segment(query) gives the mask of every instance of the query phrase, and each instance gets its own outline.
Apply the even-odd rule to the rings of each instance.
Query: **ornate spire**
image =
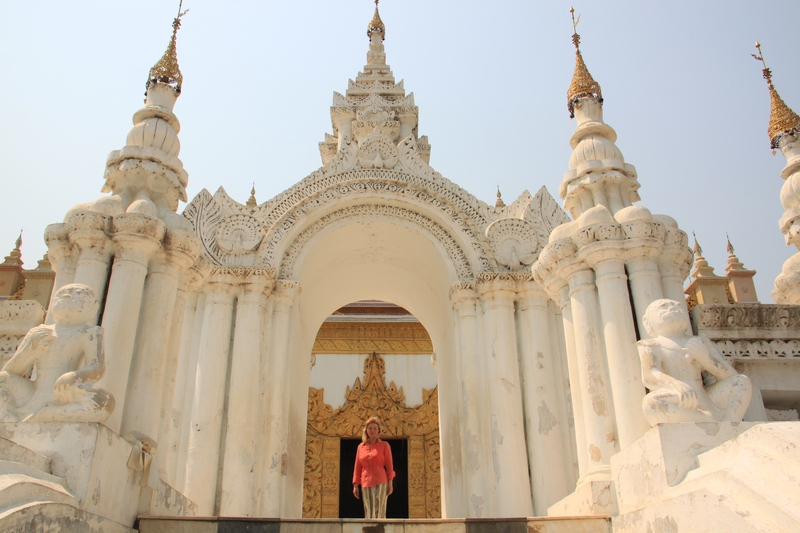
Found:
[[[771,106],[768,130],[768,134],[771,141],[771,148],[774,150],[779,147],[779,141],[782,136],[788,133],[795,133],[800,131],[800,117],[786,105],[776,90],[773,84],[771,70],[767,67],[762,54],[759,42],[755,42],[758,54],[751,54],[754,58],[762,63],[763,68],[762,70],[763,76],[767,81],[770,94]]]
[[[502,199],[501,194],[501,192],[498,184],[497,191],[497,195],[496,193],[497,198],[495,206],[497,208],[502,208],[506,206],[506,205]]]
[[[252,209],[256,207],[257,207],[257,202],[255,197],[255,193],[254,182],[251,190],[251,194],[249,198],[246,203],[247,207]]]
[[[728,255],[727,262],[726,271],[735,270],[743,270],[743,264],[738,258],[735,254],[734,249],[731,243],[728,235],[726,233],[727,245],[727,249]]]
[[[576,30],[580,19],[580,15],[576,21],[574,13],[574,8],[570,7],[570,12],[572,16],[574,33],[572,37],[573,43],[576,49],[576,62],[573,77],[567,92],[568,105],[568,109],[570,113],[570,118],[574,118],[574,105],[579,98],[589,96],[596,98],[602,104],[603,100],[599,84],[593,79],[584,62],[579,47],[580,41],[580,37]]]
[[[371,39],[373,31],[377,31],[381,33],[381,41],[385,40],[385,26],[380,17],[378,8],[379,0],[375,0],[375,6],[376,4],[374,15],[368,26],[367,33],[368,37]]]
[[[181,19],[189,10],[181,12],[182,0],[180,0],[178,14],[172,24],[173,30],[171,38],[167,48],[160,60],[151,68],[146,86],[146,92],[152,84],[160,83],[171,86],[177,95],[181,95],[182,75],[179,68],[176,50],[176,42],[177,32],[181,24]]]
[[[6,256],[3,265],[8,266],[22,266],[23,264],[21,258],[22,232],[22,230],[15,244],[15,248],[10,252],[9,256]]]

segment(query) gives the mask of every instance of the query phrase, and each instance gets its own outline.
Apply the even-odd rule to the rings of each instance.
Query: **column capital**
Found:
[[[295,297],[299,294],[301,289],[299,281],[280,279],[275,281],[274,289],[272,295],[276,302],[287,306],[291,306]]]
[[[48,248],[48,257],[53,267],[53,271],[58,271],[60,267],[64,264],[64,261],[75,257],[75,251],[69,239],[69,231],[67,225],[63,223],[49,224],[45,230],[44,236],[45,242]]]
[[[523,307],[547,307],[547,301],[551,298],[541,284],[533,280],[520,283],[518,287],[517,296],[518,300]]]
[[[78,211],[70,215],[66,223],[70,242],[79,248],[81,254],[101,260],[106,260],[112,253],[112,243],[109,236],[111,224],[111,216],[96,212],[88,211]]]
[[[530,279],[531,274],[523,273],[501,272],[478,272],[475,277],[475,283],[478,293],[482,299],[486,301],[503,300],[509,300],[513,303],[516,292],[517,284],[522,280],[526,278]]]
[[[626,237],[620,225],[615,221],[606,221],[592,224],[581,228],[573,234],[571,238],[577,249],[581,249],[597,242],[610,241],[621,241]]]
[[[181,282],[189,290],[199,287],[202,282],[209,276],[212,266],[211,262],[203,255],[199,255],[195,260],[191,267],[184,271]]]
[[[159,249],[167,227],[160,219],[137,213],[123,213],[112,217],[111,224],[111,230],[112,238],[123,259],[133,260],[137,262],[146,263],[152,255]]]
[[[178,269],[182,271],[191,267],[199,256],[201,244],[199,238],[192,232],[185,230],[168,228],[165,233],[163,240],[163,247],[165,254],[165,260],[176,265]]]

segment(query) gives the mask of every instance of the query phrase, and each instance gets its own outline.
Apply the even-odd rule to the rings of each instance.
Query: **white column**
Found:
[[[658,265],[661,276],[663,294],[665,298],[671,299],[680,302],[685,302],[684,283],[690,271],[693,254],[688,245],[688,239],[686,233],[676,227],[674,228],[667,226],[664,249],[658,259]],[[647,336],[647,332],[639,332],[642,339]]]
[[[139,321],[144,282],[150,257],[159,249],[166,228],[162,221],[142,214],[128,213],[114,216],[112,220],[112,237],[117,247],[102,322],[105,332],[105,351],[107,359],[106,371],[98,386],[113,393],[116,401],[116,408],[104,424],[116,432],[120,429],[136,335]]]
[[[112,243],[108,236],[110,229],[111,216],[100,213],[87,211],[79,211],[71,215],[67,221],[67,225],[69,229],[69,238],[79,251],[73,283],[80,283],[91,287],[98,301],[102,303],[104,298],[109,271],[112,249]],[[98,317],[94,317],[96,322],[102,309],[98,309]]]
[[[597,296],[594,272],[576,262],[573,270],[567,273],[569,284],[575,343],[576,359],[582,391],[581,398],[583,405],[583,420],[575,423],[583,423],[585,430],[585,446],[589,461],[588,466],[579,483],[589,481],[607,481],[610,477],[610,457],[618,451],[612,399],[609,387],[609,377],[605,362],[602,332],[600,325],[600,311]]]
[[[177,479],[178,457],[183,421],[183,407],[189,370],[189,356],[193,334],[200,335],[201,323],[195,331],[193,327],[198,301],[198,286],[210,272],[210,263],[201,255],[190,268],[183,273],[176,298],[169,344],[170,361],[175,363],[168,369],[168,375],[173,377],[166,379],[162,396],[163,414],[160,423],[158,440],[160,457],[159,465],[170,485],[176,488],[183,485],[183,479]]]
[[[186,484],[185,467],[187,463],[189,440],[192,429],[191,423],[199,356],[200,351],[207,296],[204,290],[197,294],[195,311],[192,317],[187,316],[187,320],[191,320],[191,329],[193,333],[189,336],[187,345],[187,354],[185,385],[180,396],[175,398],[173,405],[180,410],[180,417],[182,421],[179,427],[180,434],[177,438],[177,459],[174,466],[177,470],[173,477],[176,481],[176,488],[186,494]]]
[[[626,273],[622,257],[623,246],[620,233],[619,238],[593,242],[583,247],[579,253],[595,271],[596,283],[599,299],[609,376],[620,448],[624,448],[642,436],[650,427],[643,415],[642,403],[645,393],[645,388],[641,380],[641,366],[636,345],[636,335],[633,315],[630,303]]]
[[[531,486],[535,516],[546,516],[548,507],[568,495],[571,489],[568,482],[568,454],[562,443],[562,432],[567,424],[560,416],[555,367],[558,363],[556,341],[550,337],[550,317],[547,294],[537,282],[529,281],[521,284],[517,303],[519,356],[522,379],[522,393],[525,416],[526,437]]]
[[[633,301],[633,308],[636,318],[641,338],[646,338],[647,334],[642,321],[645,312],[650,303],[663,297],[661,274],[656,260],[661,253],[664,246],[665,229],[663,224],[654,220],[642,219],[623,222],[621,225],[627,237],[624,243],[627,274],[630,284],[630,291]]]
[[[52,291],[51,296],[59,289],[63,286],[68,284],[73,283],[75,273],[77,258],[77,251],[69,240],[69,233],[67,225],[62,223],[48,225],[45,230],[45,239],[48,249],[48,258],[56,274]],[[49,308],[45,322],[47,324],[54,324]]]
[[[461,452],[464,485],[461,495],[465,500],[467,518],[483,518],[491,516],[491,510],[496,508],[495,493],[491,490],[493,473],[490,426],[487,405],[483,400],[485,392],[485,367],[478,350],[478,330],[476,306],[477,296],[473,284],[468,282],[454,284],[450,296],[456,315],[456,324],[461,384],[458,396],[452,399],[459,403],[462,423]]]
[[[290,313],[299,285],[296,281],[278,280],[271,298],[274,300],[270,352],[271,370],[268,388],[268,398],[265,412],[268,430],[265,454],[265,469],[262,483],[263,489],[259,510],[259,516],[276,517],[281,516],[283,493],[283,483],[288,461],[286,445],[288,437],[288,429],[285,418],[286,411],[288,356]]]
[[[528,474],[519,368],[517,357],[514,314],[515,280],[511,274],[481,273],[479,279],[479,293],[483,303],[486,358],[488,362],[487,378],[491,416],[491,439],[495,478],[493,489],[497,495],[494,516],[500,517],[517,516],[530,516],[532,512],[530,481]]]
[[[266,276],[267,270],[252,271],[244,284],[237,305],[232,353],[226,437],[220,507],[220,516],[254,516],[254,476],[257,456],[256,439],[259,409],[257,409],[259,397],[259,369],[262,333],[261,326],[267,298],[274,280]]]
[[[157,253],[151,261],[142,299],[142,310],[135,351],[132,361],[121,427],[122,436],[134,431],[142,433],[157,441],[160,422],[165,378],[173,379],[173,375],[167,372],[170,361],[174,372],[175,359],[168,349],[172,330],[172,321],[179,282],[180,273],[192,265],[199,252],[200,240],[193,234],[185,231],[168,229],[163,242],[163,250]]]
[[[586,432],[583,397],[583,389],[580,378],[571,304],[569,285],[564,283],[558,288],[559,302],[562,314],[563,329],[565,336],[565,344],[567,356],[567,365],[570,395],[572,410],[579,479],[585,476],[589,468],[588,446],[586,444]]]
[[[222,430],[223,408],[231,340],[231,331],[233,316],[233,306],[236,288],[227,276],[212,273],[212,279],[207,285],[207,292],[198,358],[187,452],[185,479],[185,494],[197,504],[197,516],[212,516],[214,511],[220,460],[220,439]]]

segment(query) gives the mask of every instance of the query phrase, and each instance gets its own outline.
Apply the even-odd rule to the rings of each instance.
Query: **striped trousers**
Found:
[[[364,507],[364,517],[367,519],[382,519],[386,518],[386,505],[388,496],[387,491],[388,484],[382,484],[370,487],[362,487],[362,499]]]

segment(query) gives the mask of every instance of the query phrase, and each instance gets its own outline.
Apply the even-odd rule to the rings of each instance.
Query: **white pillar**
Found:
[[[461,387],[457,396],[453,399],[459,403],[462,423],[461,452],[464,485],[461,495],[465,500],[467,518],[483,518],[491,516],[491,510],[496,508],[495,492],[491,490],[493,473],[489,416],[486,402],[482,400],[485,392],[485,367],[478,350],[478,329],[476,307],[477,296],[472,282],[460,282],[453,285],[450,295],[456,315],[456,324]]]
[[[156,254],[151,261],[142,299],[142,309],[134,356],[132,360],[124,411],[122,417],[121,434],[125,435],[133,431],[137,431],[157,441],[160,422],[165,378],[173,379],[172,373],[166,373],[171,359],[174,373],[174,357],[168,350],[173,326],[172,321],[181,272],[191,266],[199,252],[200,242],[194,234],[184,231],[168,229],[165,236],[163,250]]]
[[[100,213],[87,211],[79,211],[71,215],[67,221],[67,225],[69,229],[69,239],[79,250],[73,282],[89,286],[93,291],[98,301],[102,303],[105,295],[106,285],[108,278],[112,247],[112,243],[108,236],[110,228],[111,216]],[[98,308],[98,314],[95,318],[95,324],[102,309]]]
[[[189,367],[188,363],[193,334],[200,334],[201,323],[195,331],[193,327],[198,300],[197,286],[203,281],[210,271],[210,264],[203,256],[199,256],[191,268],[183,272],[177,294],[170,335],[169,348],[171,366],[168,370],[168,377],[165,381],[162,397],[163,413],[160,423],[158,440],[160,457],[159,466],[171,486],[177,488],[183,484],[183,480],[176,477],[179,463],[178,458],[181,439],[182,426],[184,422],[183,411]]]
[[[630,282],[630,291],[633,302],[633,308],[641,338],[646,338],[647,334],[643,324],[643,316],[650,303],[663,297],[661,274],[656,260],[664,247],[664,240],[665,230],[662,223],[651,220],[636,220],[623,223],[622,226],[628,238],[624,242],[627,276]]]
[[[587,268],[581,268],[579,263],[574,263],[575,268],[568,273],[577,365],[582,389],[583,419],[575,424],[583,423],[585,428],[585,446],[589,461],[588,467],[579,482],[594,481],[606,481],[610,479],[610,457],[618,451],[612,399],[610,391],[600,324],[600,313],[593,271]]]
[[[497,505],[493,514],[498,517],[519,516],[531,516],[532,504],[528,474],[519,368],[517,357],[514,312],[515,280],[512,274],[480,273],[478,289],[483,304],[486,358],[488,362],[487,378],[491,416],[491,440],[494,465],[494,488]]]
[[[185,479],[185,494],[197,504],[197,515],[210,517],[214,512],[220,460],[220,439],[222,430],[223,408],[231,340],[235,286],[225,275],[212,275],[212,279],[206,286],[207,292],[198,358],[187,452]]]
[[[268,387],[268,398],[265,412],[268,430],[265,454],[265,468],[262,484],[263,488],[259,511],[259,516],[279,517],[283,508],[283,484],[288,461],[287,452],[288,428],[285,418],[287,410],[286,400],[287,396],[288,345],[290,333],[290,311],[299,288],[297,281],[279,280],[271,297],[274,301],[271,337],[270,362],[271,371]]]
[[[620,449],[627,446],[642,436],[650,427],[643,414],[642,403],[646,390],[641,379],[641,366],[636,345],[636,335],[622,253],[623,246],[620,233],[619,238],[593,242],[583,247],[579,253],[595,271],[596,283],[599,299],[608,369]]]
[[[102,388],[111,392],[116,399],[116,407],[104,424],[116,432],[120,429],[139,318],[144,284],[150,257],[159,249],[166,228],[161,220],[140,214],[127,213],[114,216],[112,220],[112,236],[117,248],[113,265],[102,322],[105,332],[105,351],[107,358],[107,366],[105,374],[97,385]]]
[[[688,239],[686,233],[676,227],[671,227],[665,224],[666,228],[665,245],[661,254],[658,259],[658,265],[661,277],[663,297],[680,302],[685,302],[684,283],[691,268],[693,254],[688,245]],[[646,331],[639,334],[643,339],[647,336]]]
[[[568,495],[571,489],[568,482],[569,455],[563,445],[562,432],[567,424],[560,416],[555,367],[558,363],[556,339],[550,337],[550,315],[547,295],[538,283],[528,281],[521,284],[517,302],[519,356],[522,379],[522,390],[530,480],[535,516],[546,516],[548,507]]]
[[[69,233],[67,225],[62,223],[47,225],[45,232],[45,239],[48,249],[47,255],[52,267],[56,274],[52,291],[51,296],[59,289],[63,286],[68,284],[73,283],[75,273],[77,258],[77,251],[69,240]],[[54,324],[49,308],[45,322],[47,324]]]
[[[578,466],[578,474],[579,480],[585,476],[589,468],[588,446],[586,444],[586,432],[583,397],[583,392],[578,365],[578,359],[575,338],[569,286],[565,283],[558,288],[559,302],[562,314],[563,329],[565,338],[565,345],[567,356],[567,365],[574,429],[576,451]]]
[[[254,476],[257,456],[256,441],[258,417],[261,413],[257,407],[259,398],[259,369],[262,333],[261,326],[267,298],[274,280],[264,275],[267,270],[257,270],[251,273],[243,285],[236,309],[236,321],[231,359],[231,370],[228,406],[226,442],[223,466],[220,516],[254,516]]]

